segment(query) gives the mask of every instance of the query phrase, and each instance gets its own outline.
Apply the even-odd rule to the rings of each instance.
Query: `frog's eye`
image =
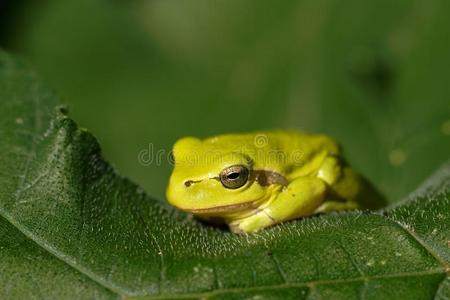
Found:
[[[235,165],[228,167],[221,171],[219,178],[223,186],[230,189],[234,189],[238,188],[242,186],[247,182],[249,175],[249,171],[245,166],[241,165]]]

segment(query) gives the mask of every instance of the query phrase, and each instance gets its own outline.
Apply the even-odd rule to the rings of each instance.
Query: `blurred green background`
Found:
[[[0,46],[27,59],[68,105],[72,116],[81,126],[89,129],[99,140],[105,156],[120,172],[139,184],[151,195],[163,201],[165,187],[171,168],[166,156],[175,140],[184,135],[205,136],[228,132],[276,128],[297,128],[330,134],[342,144],[348,160],[394,202],[407,194],[450,156],[450,0],[413,1],[397,0],[360,1],[315,0],[305,1],[221,0],[171,1],[55,0],[35,1],[13,0],[0,2]],[[141,164],[138,155],[153,146],[153,161]]]

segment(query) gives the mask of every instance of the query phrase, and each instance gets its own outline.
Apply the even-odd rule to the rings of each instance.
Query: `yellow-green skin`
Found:
[[[270,131],[239,134],[225,134],[201,140],[193,137],[186,137],[177,141],[173,149],[175,164],[167,189],[167,200],[176,207],[205,219],[220,219],[227,223],[233,233],[253,232],[274,224],[322,212],[346,209],[360,208],[359,199],[365,188],[364,181],[349,167],[342,161],[340,149],[336,142],[326,135],[312,135],[294,131]],[[249,180],[240,188],[233,189],[225,188],[218,178],[223,169],[233,165],[244,165],[250,170]]]

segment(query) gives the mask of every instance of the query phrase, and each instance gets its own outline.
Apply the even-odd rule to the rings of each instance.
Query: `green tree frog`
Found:
[[[177,141],[173,148],[174,167],[166,192],[169,203],[182,210],[208,220],[220,220],[228,224],[231,231],[236,233],[253,232],[278,223],[323,212],[361,208],[371,208],[382,202],[381,197],[369,184],[344,162],[338,144],[328,136],[308,134],[296,131],[281,131],[227,134],[207,138],[202,140],[194,137],[186,137]]]

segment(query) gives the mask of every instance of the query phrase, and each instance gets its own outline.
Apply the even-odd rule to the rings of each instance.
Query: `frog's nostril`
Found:
[[[193,183],[198,183],[202,181],[203,180],[188,180],[184,182],[184,184],[186,187],[190,187]]]

